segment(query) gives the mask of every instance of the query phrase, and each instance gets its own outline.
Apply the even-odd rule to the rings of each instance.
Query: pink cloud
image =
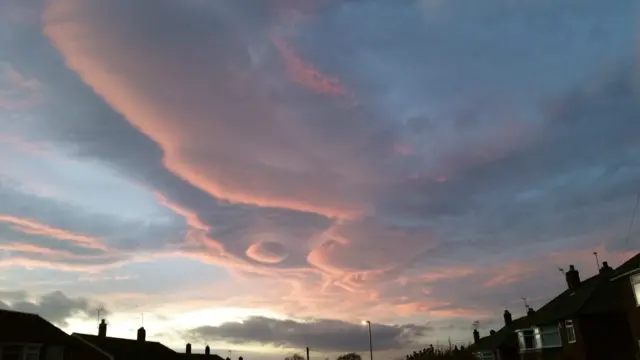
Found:
[[[283,39],[275,35],[271,35],[271,40],[283,59],[287,70],[287,74],[292,81],[316,93],[337,96],[348,96],[348,92],[341,84],[338,78],[328,76],[322,73],[310,63],[305,61],[297,55],[290,45]]]
[[[106,250],[106,248],[100,240],[94,237],[72,233],[72,232],[56,228],[38,222],[30,219],[26,219],[7,215],[0,214],[0,223],[2,222],[10,224],[13,230],[27,234],[48,237],[66,241],[70,241],[79,246],[93,249]]]
[[[115,109],[125,115],[128,121],[163,148],[165,166],[183,179],[212,195],[238,203],[289,208],[343,217],[360,213],[368,207],[359,192],[352,191],[353,176],[367,180],[369,171],[345,155],[335,164],[332,152],[320,147],[327,145],[305,130],[301,133],[292,132],[286,112],[271,101],[265,75],[251,68],[246,50],[220,38],[220,52],[226,56],[212,55],[209,48],[201,48],[190,66],[183,65],[183,58],[173,51],[154,53],[152,48],[139,48],[132,39],[140,35],[124,36],[108,29],[124,26],[119,18],[96,13],[95,9],[105,5],[92,0],[50,2],[44,17],[45,32],[73,70]],[[340,92],[339,87],[320,76],[318,89]],[[298,62],[300,71],[309,75],[310,67]],[[312,87],[316,78],[303,77]],[[299,151],[291,151],[293,143],[298,144]],[[173,84],[171,92],[165,88],[168,83]],[[212,66],[227,70],[212,71]],[[118,2],[107,6],[118,8]],[[111,73],[103,72],[104,68],[112,69]],[[95,46],[96,42],[101,44],[99,51]],[[211,63],[215,58],[217,65]],[[324,167],[314,166],[321,163]]]

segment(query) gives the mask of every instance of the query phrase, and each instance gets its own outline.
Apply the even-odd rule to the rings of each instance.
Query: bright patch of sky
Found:
[[[22,191],[42,197],[51,198],[82,208],[90,212],[111,215],[126,219],[149,219],[155,222],[170,222],[174,216],[171,211],[158,204],[155,196],[145,189],[117,176],[114,171],[96,162],[66,158],[55,150],[47,147],[39,148],[33,145],[22,145],[14,139],[0,139],[0,176],[21,184]]]

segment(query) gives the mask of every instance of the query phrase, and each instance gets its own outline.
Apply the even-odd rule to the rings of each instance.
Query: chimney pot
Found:
[[[146,340],[146,330],[143,328],[145,327],[140,327],[137,332],[137,340],[141,342],[147,341]]]
[[[508,326],[512,324],[512,314],[507,310],[505,310],[503,315],[505,324],[505,326]]]
[[[601,274],[606,273],[607,273],[612,270],[613,270],[609,265],[607,261],[604,261],[602,264],[602,266],[599,271]]]
[[[186,354],[191,354],[191,345],[192,344],[188,343],[186,345]]]
[[[99,325],[99,330],[98,335],[100,338],[104,338],[106,337],[107,329],[107,325],[104,319],[102,319]]]
[[[205,355],[210,355],[210,347],[207,345],[205,348]]]
[[[581,281],[580,279],[579,272],[575,269],[574,265],[570,265],[570,270],[566,272],[565,276],[568,287],[570,290],[574,290],[578,288],[580,285]]]
[[[490,335],[493,335],[497,332],[495,330],[491,329],[490,331]]]
[[[534,309],[530,307],[529,307],[527,311],[527,316],[533,316],[535,313]]]
[[[477,343],[480,339],[480,335],[477,329],[474,329],[473,333],[474,343]]]

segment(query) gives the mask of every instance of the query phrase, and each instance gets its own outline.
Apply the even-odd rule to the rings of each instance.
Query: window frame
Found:
[[[15,347],[19,349],[19,358],[22,360],[28,360],[28,355],[36,355],[37,359],[39,359],[41,354],[42,344],[24,343],[0,343],[0,360],[3,360],[4,356],[4,347]]]
[[[536,339],[538,343],[539,348],[555,348],[562,347],[563,345],[561,333],[559,330],[558,326],[541,326],[536,328]],[[557,335],[558,343],[553,344],[551,345],[545,344],[545,334],[549,335],[550,334]]]
[[[520,351],[520,353],[524,353],[538,350],[539,348],[536,337],[535,329],[531,328],[523,329],[517,331],[518,339],[518,344]],[[532,347],[527,347],[527,338],[530,338],[532,342]]]
[[[573,320],[565,320],[565,325],[564,323],[567,340],[568,343],[572,344],[577,342],[577,337],[575,329],[575,324],[574,326]]]
[[[636,307],[640,307],[640,299],[638,298],[638,294],[636,291],[636,285],[640,285],[640,274],[636,274],[629,277],[633,294],[634,294],[634,298],[636,303]]]
[[[491,351],[479,351],[474,354],[474,358],[477,360],[496,360],[496,358],[493,352]]]

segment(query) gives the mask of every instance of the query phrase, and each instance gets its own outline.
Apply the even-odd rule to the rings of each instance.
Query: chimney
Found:
[[[579,272],[575,269],[574,265],[570,265],[569,269],[570,270],[566,272],[566,280],[569,290],[573,290],[577,289],[580,285],[580,281]]]
[[[107,325],[104,319],[102,319],[99,325],[99,327],[98,336],[101,338],[106,338],[107,329]]]
[[[474,329],[473,333],[474,343],[478,342],[480,339],[480,335],[477,329]]]
[[[205,348],[205,355],[210,355],[210,347],[207,345]]]
[[[186,345],[186,354],[191,354],[191,345],[192,344],[188,343]]]
[[[609,266],[607,261],[604,261],[601,268],[600,267],[599,273],[601,274],[608,273],[613,269]]]
[[[146,339],[146,330],[143,328],[145,327],[140,327],[137,332],[137,340],[141,342],[144,342]]]
[[[510,326],[512,323],[512,317],[511,313],[507,310],[505,310],[503,315],[505,326]]]
[[[489,335],[493,335],[497,332],[495,330],[491,329],[489,333],[491,334]]]
[[[242,360],[243,360],[243,357],[241,356],[237,359]]]
[[[529,307],[527,311],[527,316],[530,317],[534,315],[535,313],[534,309],[530,307]]]

